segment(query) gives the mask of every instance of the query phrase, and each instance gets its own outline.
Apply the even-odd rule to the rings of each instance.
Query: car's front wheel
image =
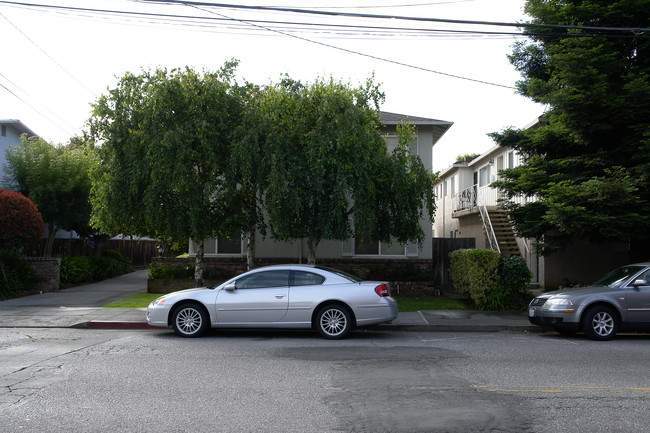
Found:
[[[615,312],[611,307],[605,306],[596,306],[589,309],[583,314],[582,321],[582,329],[584,333],[588,338],[596,340],[608,340],[613,338],[618,330],[618,318]]]
[[[184,337],[198,337],[205,333],[209,326],[209,316],[205,308],[195,303],[188,303],[180,306],[174,311],[172,319],[172,326],[177,335]]]
[[[347,336],[352,325],[351,320],[351,316],[349,312],[345,307],[334,304],[327,305],[320,309],[316,318],[316,326],[321,336],[330,339],[341,339]]]

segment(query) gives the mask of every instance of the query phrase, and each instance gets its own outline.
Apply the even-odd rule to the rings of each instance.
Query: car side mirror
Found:
[[[637,279],[631,284],[636,287],[641,286],[645,286],[649,284],[645,281],[646,280],[641,279]]]
[[[232,283],[225,286],[224,285],[224,290],[229,291],[234,291],[236,290],[236,286],[235,283]]]

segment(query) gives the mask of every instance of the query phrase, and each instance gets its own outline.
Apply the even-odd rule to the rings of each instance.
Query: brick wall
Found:
[[[59,290],[60,286],[60,267],[61,259],[59,258],[43,257],[26,257],[24,260],[30,265],[37,275],[37,290],[44,292],[49,292]]]

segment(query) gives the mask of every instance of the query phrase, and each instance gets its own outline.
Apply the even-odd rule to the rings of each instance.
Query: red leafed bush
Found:
[[[35,203],[20,193],[8,190],[0,189],[0,245],[11,246],[18,246],[21,242],[40,238],[43,234],[44,226],[44,222]]]

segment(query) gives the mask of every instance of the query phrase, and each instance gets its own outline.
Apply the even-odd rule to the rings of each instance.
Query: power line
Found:
[[[17,99],[22,102],[42,117],[58,128],[65,133],[71,135],[71,136],[75,134],[70,133],[78,130],[63,119],[55,113],[48,109],[47,107],[43,106],[46,110],[67,125],[72,130],[68,130],[64,128],[58,123],[54,121],[40,110],[20,96],[13,91],[4,84],[0,83],[0,86]],[[14,83],[1,73],[0,72],[0,77],[1,77],[18,89],[28,97],[33,100],[31,96]]]
[[[483,84],[516,90],[515,87],[485,81],[442,72],[393,60],[388,59],[333,45],[309,39],[299,36],[272,29],[262,27],[256,24],[250,24],[258,27],[290,37],[311,43],[323,46],[345,52],[401,66],[445,76],[473,82]],[[207,11],[207,12],[226,17],[225,15],[212,11]],[[191,6],[197,8],[206,11],[197,6]],[[238,19],[232,18],[230,18],[236,20]]]
[[[530,23],[514,23],[449,19],[375,14],[368,14],[317,10],[296,8],[247,5],[201,2],[188,0],[138,0],[142,2],[173,5],[174,4],[193,6],[248,10],[282,12],[340,17],[399,20],[458,24],[500,26],[522,28],[547,29],[610,31],[630,32],[637,33],[649,32],[650,28],[628,27],[609,27],[587,26],[544,24]]]
[[[84,84],[75,76],[64,67],[52,57],[43,49],[11,21],[4,15],[0,12],[0,16],[4,19],[13,27],[24,37],[31,43],[57,66],[91,94],[95,97],[98,96]]]

